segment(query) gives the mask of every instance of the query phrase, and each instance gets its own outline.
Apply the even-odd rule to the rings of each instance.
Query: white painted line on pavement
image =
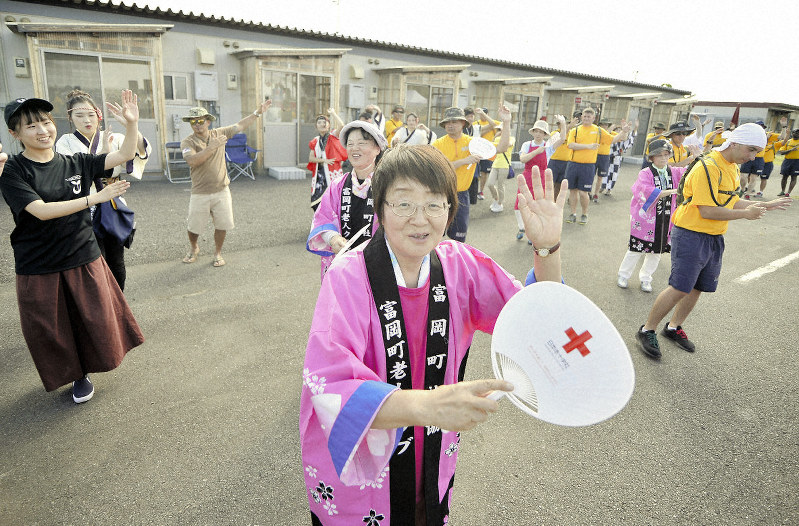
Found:
[[[757,279],[767,274],[775,271],[789,264],[794,260],[799,258],[799,251],[774,261],[766,265],[745,274],[735,279],[736,282],[743,283]]]

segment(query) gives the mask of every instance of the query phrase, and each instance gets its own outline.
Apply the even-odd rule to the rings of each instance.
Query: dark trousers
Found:
[[[104,240],[97,237],[97,241],[102,255],[110,269],[119,286],[120,290],[124,291],[126,276],[126,270],[124,258],[124,253],[125,247],[119,244],[114,240]]]

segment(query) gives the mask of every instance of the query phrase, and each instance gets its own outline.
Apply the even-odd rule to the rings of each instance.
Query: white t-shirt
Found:
[[[406,144],[411,145],[419,145],[430,144],[437,139],[437,135],[431,131],[429,133],[417,128],[411,132],[410,139],[406,140],[408,138],[409,130],[406,126],[404,126],[397,129],[395,133],[396,145]]]

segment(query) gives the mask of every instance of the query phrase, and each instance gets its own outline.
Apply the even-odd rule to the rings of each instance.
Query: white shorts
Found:
[[[204,230],[209,218],[213,219],[214,229],[226,231],[234,228],[234,224],[232,208],[232,199],[230,191],[227,186],[224,190],[211,194],[192,194],[190,198],[188,217],[188,231],[198,235]]]

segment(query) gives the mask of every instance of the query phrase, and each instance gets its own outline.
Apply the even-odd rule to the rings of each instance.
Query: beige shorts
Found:
[[[234,224],[232,208],[232,197],[228,187],[219,192],[211,194],[192,194],[190,198],[188,217],[188,231],[198,235],[203,232],[210,216],[216,230],[222,230],[226,231],[234,228]]]

